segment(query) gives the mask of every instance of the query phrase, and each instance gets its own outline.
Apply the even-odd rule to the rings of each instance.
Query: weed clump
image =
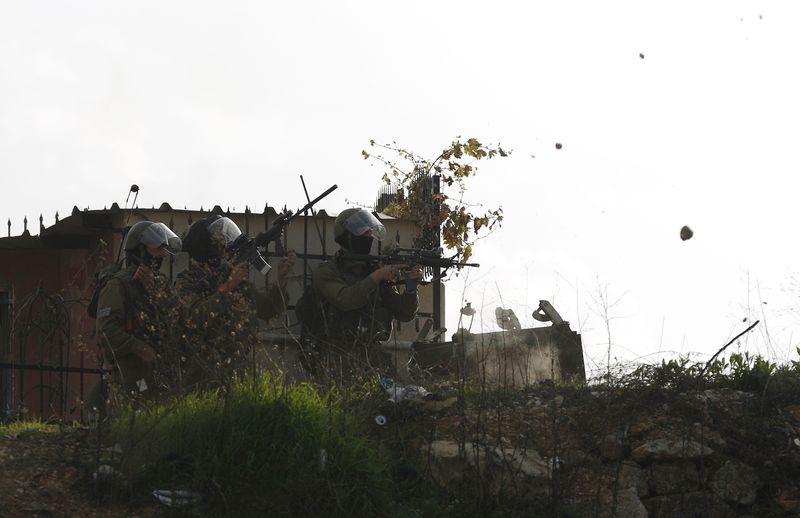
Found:
[[[631,372],[612,379],[602,379],[598,385],[621,389],[634,389],[638,391],[673,391],[680,392],[710,389],[728,389],[759,394],[765,403],[778,404],[800,400],[800,362],[779,363],[773,362],[759,355],[753,355],[746,352],[731,354],[728,359],[722,358],[705,363],[693,363],[685,357],[655,364],[642,365]]]
[[[139,495],[158,489],[188,489],[202,494],[204,513],[221,516],[354,516],[383,515],[391,496],[390,475],[379,450],[359,429],[359,424],[342,410],[342,402],[335,390],[322,395],[310,385],[286,386],[268,376],[256,381],[251,379],[235,383],[229,389],[194,393],[172,403],[126,413],[112,423],[110,440],[120,444],[124,452],[121,467]]]

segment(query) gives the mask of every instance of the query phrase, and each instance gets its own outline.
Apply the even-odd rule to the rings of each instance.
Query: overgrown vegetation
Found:
[[[463,140],[459,137],[433,159],[428,159],[394,144],[380,144],[371,139],[369,146],[383,150],[376,154],[362,151],[363,158],[375,160],[389,169],[383,176],[383,182],[396,188],[392,202],[382,211],[391,216],[419,222],[420,238],[426,233],[440,234],[447,249],[454,249],[459,260],[463,263],[468,261],[473,252],[473,245],[480,231],[490,231],[501,224],[503,217],[502,207],[485,210],[483,214],[474,214],[472,207],[463,199],[467,189],[466,180],[478,173],[474,162],[500,157],[506,157],[512,152],[499,146],[485,145],[473,137]],[[458,187],[458,196],[453,197],[442,190],[437,193],[432,184],[432,174],[446,187]],[[395,156],[385,156],[386,151]],[[431,246],[429,242],[419,246]]]
[[[64,426],[48,423],[37,419],[35,420],[22,420],[12,421],[8,423],[0,423],[0,435],[18,436],[22,434],[35,433],[54,433],[63,430]]]
[[[142,495],[156,489],[191,489],[203,494],[205,512],[222,516],[258,516],[266,512],[278,516],[355,516],[384,515],[392,496],[392,486],[386,462],[377,446],[363,432],[359,423],[343,411],[340,393],[333,391],[321,396],[311,385],[286,386],[268,376],[257,381],[247,380],[233,384],[229,393],[219,390],[191,394],[169,405],[161,405],[121,416],[113,422],[109,440],[120,443],[123,453],[122,470]]]
[[[598,380],[601,384],[616,388],[687,391],[714,388],[724,388],[756,393],[766,400],[777,403],[800,401],[800,361],[791,361],[787,363],[777,363],[760,356],[746,353],[732,353],[728,358],[721,358],[708,362],[699,362],[693,363],[686,357],[666,361],[656,364],[639,366],[631,372],[612,379],[605,376]]]
[[[608,497],[624,487],[632,448],[658,438],[712,445],[715,457],[673,464],[682,474],[670,482],[689,491],[710,491],[700,481],[708,479],[729,458],[754,467],[765,486],[752,510],[754,515],[770,515],[775,504],[772,496],[787,490],[800,471],[795,445],[786,443],[787,410],[800,402],[800,360],[779,363],[744,352],[697,364],[685,358],[634,368],[585,383],[542,383],[521,388],[444,381],[428,387],[440,398],[389,403],[378,384],[326,391],[310,384],[288,385],[268,376],[235,383],[228,389],[191,393],[175,401],[125,412],[101,429],[105,449],[119,443],[121,455],[113,465],[125,474],[124,482],[116,483],[116,500],[146,507],[156,505],[151,493],[157,489],[188,489],[202,496],[200,507],[167,512],[223,516],[391,516],[403,517],[498,516],[605,516],[616,503]],[[468,461],[441,466],[429,448],[432,441],[456,442],[466,457],[477,454],[485,460],[477,467]],[[498,447],[540,465],[547,473],[539,478],[518,478],[519,462],[497,457]],[[0,427],[0,434],[15,435],[55,429],[42,422],[22,421]],[[453,469],[464,475],[460,481],[447,480],[446,470]],[[379,427],[373,418],[383,414],[389,422]],[[100,464],[110,463],[106,449],[99,457]]]

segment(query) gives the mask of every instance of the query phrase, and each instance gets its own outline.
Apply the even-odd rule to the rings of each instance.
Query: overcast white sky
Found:
[[[123,202],[131,183],[140,185],[139,205],[263,207],[265,203],[295,206],[303,200],[300,172],[313,193],[337,183],[340,188],[323,203],[331,213],[347,208],[346,200],[373,202],[382,172],[360,158],[370,139],[391,141],[433,157],[458,134],[513,149],[511,158],[483,164],[468,194],[470,201],[502,206],[507,216],[503,228],[479,244],[477,256],[483,267],[449,283],[448,328],[455,330],[461,292],[484,311],[483,329],[492,331],[495,306],[511,307],[526,323],[539,299],[548,299],[583,335],[589,369],[605,363],[608,330],[599,316],[598,290],[609,292],[612,357],[646,362],[677,353],[711,354],[758,317],[763,322],[741,347],[779,359],[795,357],[800,325],[796,209],[800,132],[800,4],[794,1],[560,2],[192,2],[0,2],[0,218],[12,220],[12,234],[21,233],[24,214],[35,231],[40,212],[49,226],[56,211],[66,216],[73,206],[96,208]],[[693,227],[696,237],[683,243],[678,234],[682,225]]]

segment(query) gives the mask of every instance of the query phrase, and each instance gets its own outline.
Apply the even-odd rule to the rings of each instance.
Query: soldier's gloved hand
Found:
[[[246,263],[241,263],[234,266],[228,278],[217,290],[221,293],[228,293],[239,285],[244,280],[247,278],[249,270],[249,265]]]
[[[422,279],[423,275],[421,266],[417,265],[405,272],[404,278],[405,282],[405,293],[416,293],[418,284],[421,279]]]
[[[297,256],[294,250],[289,250],[286,257],[281,258],[276,268],[276,280],[280,288],[286,287],[289,273],[290,273],[296,261]]]
[[[384,265],[371,273],[370,276],[378,283],[383,281],[392,282],[396,280],[400,271],[402,267],[401,265]]]

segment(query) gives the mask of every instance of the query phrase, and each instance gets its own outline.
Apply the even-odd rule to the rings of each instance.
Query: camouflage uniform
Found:
[[[156,324],[159,313],[141,283],[132,280],[138,266],[132,265],[110,277],[99,293],[97,310],[96,333],[105,364],[111,368],[111,380],[127,394],[141,395],[145,397],[151,397],[157,392],[153,376],[154,368],[142,362],[142,355],[149,349],[158,350],[158,340]]]
[[[233,369],[257,341],[258,318],[268,320],[286,311],[285,294],[275,283],[266,294],[256,290],[252,283],[244,281],[228,292],[223,293],[218,290],[230,275],[234,265],[224,259],[216,266],[191,260],[189,269],[178,275],[174,288],[183,318],[187,364],[184,371],[184,386],[191,387],[219,376],[218,361],[223,364],[228,361]],[[229,370],[223,369],[225,373],[230,374]]]
[[[338,370],[351,370],[357,367],[384,367],[389,358],[374,347],[376,341],[389,339],[393,319],[409,321],[414,318],[418,309],[418,293],[399,292],[397,288],[384,282],[378,283],[370,276],[373,267],[363,262],[346,260],[341,251],[336,257],[320,265],[313,273],[312,288],[320,308],[318,319],[310,329],[316,346],[329,356],[334,355]]]
[[[157,273],[163,257],[174,254],[181,249],[181,241],[165,224],[145,220],[137,222],[127,230],[122,245],[125,252],[126,268],[102,279],[88,308],[90,315],[96,318],[96,335],[105,365],[111,368],[111,381],[126,394],[141,398],[151,398],[157,393],[153,375],[156,357],[161,341],[161,336],[169,327],[163,319],[165,314],[159,310],[170,306],[156,301],[167,294],[165,277]],[[90,406],[104,412],[106,396],[102,379],[91,388],[88,399]]]

